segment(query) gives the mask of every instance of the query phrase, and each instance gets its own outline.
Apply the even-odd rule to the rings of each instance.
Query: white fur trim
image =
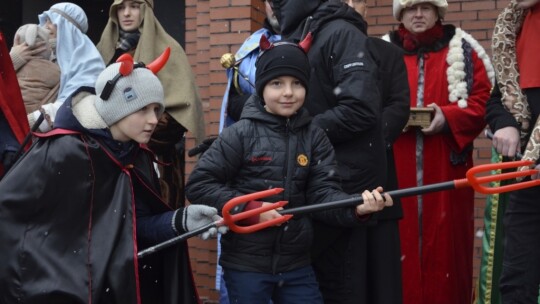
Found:
[[[72,100],[72,106],[73,114],[81,124],[84,127],[88,129],[100,129],[107,128],[107,124],[105,122],[101,117],[97,111],[94,104],[95,100],[98,97],[95,95],[88,95],[78,101]]]
[[[448,6],[447,0],[393,0],[393,14],[396,20],[401,21],[401,12],[404,8],[413,6],[420,3],[430,3],[437,7],[439,16],[440,19],[444,19]]]
[[[469,43],[482,61],[486,70],[488,76],[493,86],[495,73],[489,57],[482,46],[469,34],[457,27],[455,33],[449,44],[449,49],[446,60],[449,66],[447,70],[447,76],[449,96],[449,102],[458,102],[458,106],[461,108],[466,108],[468,95],[466,82],[464,81],[466,74],[464,70],[465,66],[462,44],[462,38]]]
[[[492,64],[489,56],[486,52],[484,48],[469,34],[464,31],[462,31],[463,38],[469,43],[470,43],[477,55],[482,61],[486,70],[486,72],[490,81],[493,86],[495,82],[495,71]]]

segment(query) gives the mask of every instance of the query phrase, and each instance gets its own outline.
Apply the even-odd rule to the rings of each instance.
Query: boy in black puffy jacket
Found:
[[[337,175],[333,148],[323,130],[311,124],[311,118],[303,107],[310,70],[309,62],[304,50],[307,40],[298,45],[286,42],[270,43],[263,37],[261,43],[262,51],[256,63],[256,95],[251,96],[246,103],[240,120],[224,130],[202,157],[191,174],[186,186],[186,195],[192,204],[206,204],[221,210],[226,202],[237,196],[278,187],[285,189],[281,194],[266,198],[267,202],[251,201],[242,206],[245,211],[273,202],[284,200],[289,202],[285,209],[350,198],[352,196],[343,192]],[[298,216],[283,224],[249,234],[228,233],[221,239],[222,253],[220,259],[231,303],[267,304],[271,298],[274,303],[323,303],[315,276],[310,265],[310,247],[314,236],[309,216]],[[380,187],[376,190],[363,192],[364,203],[354,207],[316,212],[312,216],[338,226],[348,226],[365,225],[371,213],[392,205],[392,199],[387,195],[383,198]],[[266,221],[281,216],[276,210],[270,210],[240,223],[247,225]]]

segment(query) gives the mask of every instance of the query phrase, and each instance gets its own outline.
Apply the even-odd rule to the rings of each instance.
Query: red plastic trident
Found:
[[[231,209],[241,204],[254,200],[258,200],[262,198],[278,194],[285,190],[282,188],[275,188],[245,195],[234,198],[228,201],[222,209],[223,219],[230,229],[238,233],[249,233],[253,231],[257,231],[272,226],[276,226],[289,220],[293,215],[288,214],[278,218],[249,226],[240,226],[236,225],[236,222],[264,212],[285,206],[289,202],[285,201],[279,201],[270,205],[269,205],[235,214],[230,213]]]
[[[234,214],[230,214],[236,206],[254,200],[279,194],[285,189],[279,188],[274,188],[237,197],[229,200],[222,209],[223,219],[198,228],[169,240],[146,249],[138,253],[138,259],[151,254],[215,227],[226,225],[233,231],[237,233],[251,233],[265,228],[282,224],[289,220],[295,215],[303,214],[358,205],[363,201],[361,197],[357,197],[336,201],[301,207],[278,210],[284,216],[250,226],[238,226],[235,222],[258,214],[285,206],[289,202],[281,201],[255,209]],[[488,194],[502,193],[536,186],[540,186],[540,179],[513,183],[509,185],[492,187],[482,185],[484,184],[537,174],[538,170],[531,169],[524,171],[495,174],[484,176],[478,176],[478,174],[494,171],[533,165],[533,161],[514,161],[504,163],[488,164],[476,166],[467,171],[466,178],[417,187],[401,189],[386,192],[393,198],[403,197],[447,190],[471,187],[479,193]]]
[[[485,186],[483,184],[537,174],[538,170],[531,169],[524,171],[495,174],[484,176],[478,176],[478,174],[499,170],[533,165],[533,161],[516,161],[512,162],[489,164],[476,166],[468,170],[466,174],[466,178],[450,181],[416,187],[395,190],[386,192],[393,198],[411,196],[440,191],[470,187],[480,193],[487,194],[502,193],[531,187],[540,185],[540,179],[514,183],[509,185],[493,187]],[[223,209],[223,216],[225,223],[233,231],[239,233],[251,233],[272,226],[283,223],[288,220],[294,215],[310,213],[326,210],[358,205],[364,200],[360,197],[356,197],[342,200],[295,208],[285,209],[278,211],[283,217],[274,219],[269,221],[250,226],[238,226],[235,222],[270,210],[279,208],[284,206],[288,202],[282,201],[259,208],[231,215],[229,211],[240,204],[248,202],[252,200],[279,193],[284,190],[280,188],[258,192],[234,198],[226,203]],[[278,191],[271,193],[269,191]]]

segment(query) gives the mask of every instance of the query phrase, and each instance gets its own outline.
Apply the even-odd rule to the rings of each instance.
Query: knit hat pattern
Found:
[[[396,20],[401,21],[401,13],[403,9],[409,7],[422,3],[430,3],[438,8],[438,14],[440,19],[444,19],[444,17],[447,11],[448,5],[447,0],[393,0],[393,14]]]
[[[115,85],[109,98],[106,100],[101,99],[101,95],[107,82],[119,74],[120,63],[114,63],[109,66],[99,75],[95,85],[96,93],[97,97],[95,103],[96,109],[105,122],[109,127],[125,117],[135,112],[152,103],[158,103],[160,106],[160,115],[164,110],[164,92],[162,84],[157,77],[149,69],[143,68],[136,68],[129,74],[125,76],[121,76]]]
[[[297,78],[307,90],[310,76],[310,66],[308,58],[304,51],[297,45],[287,42],[275,42],[271,48],[261,52],[256,62],[256,70],[255,85],[257,94],[261,97],[265,86],[269,81],[282,76],[291,76]]]

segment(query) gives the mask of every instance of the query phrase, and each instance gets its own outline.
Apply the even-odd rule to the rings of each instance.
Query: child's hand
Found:
[[[363,203],[356,206],[356,213],[360,216],[376,212],[381,210],[385,207],[393,206],[393,201],[389,194],[384,194],[384,199],[381,194],[383,191],[383,187],[379,187],[371,192],[366,190],[362,193]]]
[[[279,210],[283,210],[283,208],[281,207],[276,209],[275,209],[264,212],[260,214],[259,219],[259,223],[265,222],[276,218],[282,217],[283,216],[276,211]],[[271,204],[273,203],[263,202],[262,206],[272,205]],[[275,226],[279,226],[282,224],[279,224]]]
[[[27,62],[35,58],[42,58],[38,55],[47,49],[47,44],[46,46],[45,42],[41,41],[42,42],[37,42],[33,48],[28,46],[26,43],[15,45],[11,48],[10,53],[21,58],[25,61]]]

